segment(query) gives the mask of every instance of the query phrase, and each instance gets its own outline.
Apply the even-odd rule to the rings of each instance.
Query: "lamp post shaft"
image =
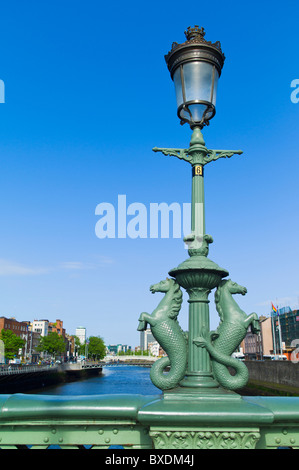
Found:
[[[186,290],[189,296],[188,363],[185,377],[179,382],[182,389],[190,388],[197,391],[211,389],[215,389],[220,386],[213,376],[210,356],[206,348],[199,347],[197,338],[203,336],[207,337],[210,333],[209,302],[208,297],[212,289],[217,288],[223,277],[230,274],[208,258],[209,245],[213,240],[211,236],[206,234],[205,217],[204,172],[205,165],[220,158],[229,157],[235,154],[242,154],[240,150],[210,150],[206,148],[200,127],[195,127],[192,134],[189,149],[163,148],[153,148],[155,152],[161,152],[165,155],[174,156],[187,162],[192,166],[191,224],[191,234],[185,237],[184,241],[188,244],[188,251],[190,258],[186,260],[177,267],[169,271],[169,275],[175,278],[177,283]]]
[[[197,165],[192,165],[192,189],[191,208],[192,206],[191,215],[191,231],[201,237],[205,234],[205,223],[204,190],[204,185],[203,166]]]
[[[210,331],[209,304],[208,296],[211,290],[203,288],[200,281],[193,283],[192,289],[187,289],[189,296],[189,323],[188,346],[188,369],[185,377],[181,384],[184,387],[198,388],[217,387],[217,383],[213,379],[211,370],[210,357],[206,349],[197,347],[194,343],[194,339],[202,334],[202,331]],[[205,233],[205,208],[204,185],[204,158],[207,153],[200,129],[196,128],[193,132],[190,144],[189,153],[192,159],[192,183],[191,206],[191,231],[194,237],[189,247],[189,252],[202,248]]]

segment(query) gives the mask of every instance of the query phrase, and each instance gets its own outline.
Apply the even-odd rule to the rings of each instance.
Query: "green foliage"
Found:
[[[130,356],[134,355],[134,352],[132,350],[128,349],[125,353],[125,351],[120,351],[116,354],[119,356]]]
[[[150,352],[147,350],[131,351],[133,350],[129,349],[125,352],[126,351],[119,351],[117,354],[117,356],[150,356]]]
[[[63,337],[56,332],[52,332],[45,336],[41,337],[40,340],[39,344],[36,349],[39,351],[43,352],[47,352],[49,354],[53,356],[57,355],[60,353],[64,353],[65,349],[65,343]]]
[[[85,357],[86,343],[86,342],[82,344],[78,336],[74,336],[75,352],[76,353],[78,353],[78,355],[84,355]]]
[[[100,360],[104,358],[106,353],[106,348],[103,339],[99,336],[91,336],[90,338],[89,336],[88,353],[88,357],[90,357],[94,359]]]
[[[148,356],[150,355],[148,350],[138,350],[140,351],[136,351],[135,354],[137,356]]]
[[[0,339],[3,341],[5,350],[5,359],[10,360],[17,356],[20,348],[21,348],[25,345],[25,341],[15,334],[10,330],[5,330],[3,329],[0,333]]]
[[[81,347],[81,343],[79,338],[78,336],[74,336],[74,343],[76,348],[80,348]]]

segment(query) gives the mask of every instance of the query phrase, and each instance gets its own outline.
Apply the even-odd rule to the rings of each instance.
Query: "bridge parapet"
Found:
[[[102,449],[118,446],[128,449],[178,449],[225,448],[230,449],[277,448],[282,447],[299,448],[299,397],[241,397],[235,393],[219,400],[216,396],[191,398],[186,402],[185,397],[170,393],[152,396],[130,395],[102,395],[78,397],[30,395],[19,394],[9,395],[0,395],[0,447],[4,449],[9,448],[48,448],[52,446],[58,446],[62,448],[98,448]]]

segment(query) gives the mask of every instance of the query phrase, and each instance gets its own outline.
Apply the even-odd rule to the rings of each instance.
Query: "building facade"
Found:
[[[292,342],[299,338],[299,310],[292,310],[289,306],[278,310],[278,315],[274,315],[272,318],[274,326],[276,348],[280,347],[279,346],[280,340],[284,344],[286,348],[291,348]]]
[[[272,323],[271,318],[261,317],[260,316],[261,335],[262,345],[262,349],[263,355],[269,355],[273,354],[273,340],[272,327]]]
[[[27,323],[25,322],[20,322],[13,318],[0,317],[0,333],[3,329],[6,330],[10,330],[15,334],[21,338],[26,340],[27,334]]]
[[[81,344],[84,344],[86,341],[86,328],[81,326],[77,328],[76,327],[75,337],[76,335],[79,339]]]
[[[40,339],[41,337],[40,333],[31,331],[28,331],[27,341],[26,345],[25,358],[29,363],[33,363],[34,364],[39,362],[41,354],[37,349],[40,343]]]
[[[116,355],[120,353],[126,354],[127,353],[131,352],[131,346],[120,344],[116,344],[114,345],[108,345],[106,348],[108,354]]]
[[[57,333],[65,338],[66,333],[64,328],[63,327],[63,321],[59,319],[57,319],[56,322],[49,322],[48,327],[49,332],[57,332]]]
[[[27,322],[20,322],[18,321],[14,318],[7,318],[2,316],[1,318],[0,316],[0,334],[2,330],[8,330],[12,331],[15,335],[19,336],[21,339],[25,340],[25,344],[21,352],[20,350],[20,355],[24,357],[26,354],[26,350],[28,342],[28,327]]]
[[[140,349],[144,351],[147,351],[149,348],[149,343],[155,343],[156,341],[154,337],[151,332],[151,328],[150,330],[149,328],[145,330],[140,332]]]
[[[260,335],[253,335],[249,329],[241,345],[243,349],[246,358],[251,359],[261,359],[265,356],[274,355],[285,355],[289,360],[293,350],[298,346],[295,345],[299,343],[299,309],[293,310],[289,307],[284,307],[277,310],[277,313],[271,313],[271,316],[267,317],[262,316],[259,318],[261,330]]]
[[[42,336],[47,336],[49,331],[49,321],[45,319],[41,320],[34,320],[31,325],[31,330],[36,333],[38,333]]]

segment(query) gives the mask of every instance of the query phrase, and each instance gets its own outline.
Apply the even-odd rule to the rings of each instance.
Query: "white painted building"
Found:
[[[159,356],[159,352],[160,346],[158,342],[156,341],[152,342],[149,342],[148,345],[148,349],[151,355],[154,356],[158,357]]]
[[[49,321],[47,320],[34,320],[31,325],[32,331],[33,332],[39,333],[42,336],[47,336],[48,334],[48,327]]]
[[[147,329],[140,332],[140,349],[145,351],[149,349],[149,343],[151,343],[155,342],[155,339],[151,332],[151,329]]]
[[[77,328],[76,327],[75,337],[76,335],[79,339],[81,344],[84,344],[86,340],[86,328],[81,326]]]

